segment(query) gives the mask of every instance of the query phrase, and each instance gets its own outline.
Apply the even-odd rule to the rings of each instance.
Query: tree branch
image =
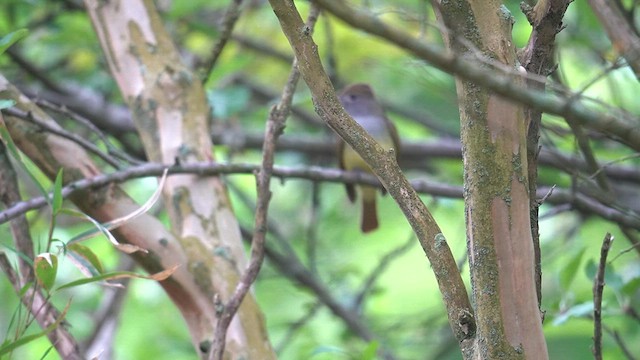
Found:
[[[205,81],[203,83],[207,83],[210,75],[214,68],[225,46],[230,38],[236,23],[240,15],[240,7],[243,0],[232,0],[228,6],[220,26],[220,34],[216,43],[213,48],[211,56],[204,68]]]
[[[612,1],[598,0],[588,0],[591,7],[606,31],[612,43],[614,48],[627,62],[633,71],[637,79],[640,80],[640,38],[632,28],[631,25],[623,15],[621,9],[618,8],[616,3]]]
[[[202,176],[232,174],[252,174],[259,169],[259,165],[251,164],[197,163],[169,166],[152,163],[147,163],[108,174],[101,174],[91,178],[82,179],[71,182],[62,188],[61,194],[65,199],[74,193],[89,189],[97,189],[113,183],[121,183],[132,179],[152,176],[156,177],[161,176],[166,168],[169,175],[178,174],[191,174]],[[569,190],[555,188],[553,193],[549,194],[549,187],[538,188],[537,198],[542,199],[551,204],[568,204],[585,213],[597,215],[605,219],[622,225],[640,230],[640,217],[612,206],[603,204],[584,194]],[[381,187],[380,183],[376,177],[358,172],[350,172],[332,168],[314,167],[307,167],[299,168],[279,166],[274,166],[273,175],[283,179],[304,179],[312,181],[318,181],[338,183],[361,184]],[[463,198],[463,188],[459,186],[417,179],[411,181],[411,185],[417,192],[438,197],[453,198]],[[46,200],[42,195],[15,204],[0,212],[0,225],[26,212],[40,208],[47,204]]]
[[[271,5],[280,22],[281,27],[298,59],[300,72],[311,91],[316,110],[322,119],[350,145],[372,168],[390,194],[396,201],[413,227],[424,250],[430,261],[446,306],[450,325],[457,339],[461,342],[473,336],[475,332],[473,314],[466,291],[454,259],[443,235],[437,224],[408,181],[402,174],[395,160],[395,155],[384,149],[363,130],[343,109],[328,78],[323,69],[318,55],[317,48],[292,1],[288,0],[270,0]]]
[[[605,284],[604,280],[607,261],[606,260],[613,241],[613,236],[609,233],[607,233],[604,238],[601,250],[599,265],[594,281],[593,288],[594,314],[594,337],[593,339],[594,343],[593,352],[595,360],[602,360],[602,325],[601,321],[602,303],[602,297],[603,289]]]
[[[222,360],[223,356],[227,329],[250,287],[256,279],[262,265],[265,253],[265,240],[267,228],[268,205],[271,197],[270,182],[274,165],[274,157],[277,140],[284,130],[286,120],[289,115],[294,92],[300,76],[296,60],[294,60],[289,76],[279,103],[272,108],[266,125],[265,138],[263,148],[263,160],[257,175],[257,201],[253,236],[251,248],[251,256],[247,268],[241,277],[232,296],[224,306],[218,317],[218,322],[215,329],[210,360]],[[306,25],[312,33],[319,14],[317,7],[313,6]]]
[[[426,43],[403,32],[362,11],[351,8],[342,1],[328,0],[314,0],[318,5],[354,27],[386,40],[390,43],[404,49],[418,57],[427,61],[442,71],[459,76],[489,89],[494,92],[506,98],[538,109],[548,113],[565,117],[571,117],[586,127],[600,131],[618,138],[631,148],[640,151],[640,129],[636,125],[640,120],[628,114],[615,111],[600,112],[588,106],[585,101],[565,96],[527,89],[513,81],[514,76],[523,76],[514,70],[510,72],[499,72],[502,67],[498,66],[489,72],[483,63],[470,60]]]

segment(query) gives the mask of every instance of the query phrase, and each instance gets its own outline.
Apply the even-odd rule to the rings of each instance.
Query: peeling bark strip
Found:
[[[140,135],[148,158],[156,162],[168,165],[176,163],[187,164],[212,160],[212,144],[209,135],[211,114],[201,82],[180,61],[178,52],[165,29],[152,0],[103,1],[85,0],[86,6],[108,62],[111,72],[131,110],[134,124]],[[238,224],[229,202],[225,188],[219,178],[186,174],[168,178],[163,195],[175,237],[161,237],[179,250],[162,261],[170,261],[177,257],[183,277],[178,281],[189,290],[165,287],[187,320],[194,345],[200,353],[208,351],[217,319],[215,297],[226,303],[239,280],[239,269],[245,267],[245,258]],[[275,357],[268,340],[262,316],[253,297],[250,293],[244,300],[228,331],[226,351],[234,358],[270,359]],[[183,302],[183,297],[192,300],[188,303]],[[144,240],[157,242],[158,238]]]
[[[475,311],[478,323],[475,354],[481,358],[504,359],[547,358],[546,344],[543,334],[538,308],[535,276],[534,255],[530,220],[527,172],[527,151],[526,132],[528,128],[523,108],[458,76],[456,81],[459,100],[465,179],[465,200],[467,219],[468,247]],[[515,68],[516,56],[511,37],[512,17],[500,1],[440,1],[440,15],[448,29],[446,35],[447,45],[458,57],[475,56],[480,52],[489,59],[496,60]],[[522,78],[513,78],[514,85],[523,86]],[[468,48],[469,41],[475,49]]]

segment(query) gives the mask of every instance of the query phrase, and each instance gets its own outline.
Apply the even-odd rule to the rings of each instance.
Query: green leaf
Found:
[[[562,324],[571,318],[577,317],[579,318],[583,318],[593,313],[593,301],[589,301],[584,303],[576,305],[570,308],[566,311],[556,316],[553,322],[553,325],[560,325]]]
[[[348,352],[341,348],[334,346],[321,345],[314,349],[311,355],[311,357],[313,357],[320,354],[325,354],[329,353],[331,354],[342,355],[342,357],[346,357],[349,355]]]
[[[19,29],[4,36],[0,38],[0,54],[4,53],[9,47],[15,43],[28,35],[29,31],[26,29]]]
[[[54,216],[57,215],[62,206],[63,200],[62,192],[63,180],[63,168],[60,168],[56,176],[54,183],[53,194],[52,207]]]
[[[14,342],[9,343],[5,342],[0,347],[0,356],[4,355],[11,352],[15,349],[39,338],[45,336],[59,326],[64,319],[68,311],[71,302],[69,301],[63,311],[55,322],[50,325],[45,329],[41,332],[27,336],[22,337]]]
[[[6,249],[13,253],[19,257],[28,264],[32,266],[33,264],[33,260],[28,256],[22,252],[19,251],[13,247],[9,245],[4,243],[0,243],[0,247],[1,246]]]
[[[564,289],[568,289],[575,278],[576,275],[586,249],[582,247],[582,249],[573,255],[566,264],[560,271],[559,276],[559,280],[560,284]]]
[[[28,281],[30,282],[25,283],[23,287],[19,290],[18,295],[19,297],[23,297],[30,288],[33,287],[34,283],[32,281]]]
[[[634,277],[626,282],[623,286],[621,290],[623,294],[628,295],[632,295],[636,293],[640,287],[640,277]]]
[[[51,290],[55,282],[58,267],[58,263],[57,256],[53,254],[49,253],[43,253],[38,255],[35,259],[34,263],[34,267],[36,278],[39,284],[48,291]]]
[[[71,257],[74,262],[81,272],[92,275],[96,275],[104,273],[104,269],[98,257],[90,248],[79,243],[72,243],[67,246],[67,250],[71,252]]]
[[[166,279],[174,273],[178,266],[179,265],[174,265],[174,266],[163,271],[150,275],[145,275],[127,271],[119,271],[107,273],[87,278],[77,280],[64,284],[54,290],[58,291],[63,289],[77,286],[95,282],[99,282],[109,280],[114,280],[124,278],[137,278],[153,280],[157,281],[161,281]]]
[[[12,139],[8,130],[5,123],[0,118],[0,137],[9,151],[9,152],[16,160],[20,166],[29,176],[42,194],[49,203],[50,201],[49,194],[40,183],[35,176],[26,165],[21,155]]]
[[[372,360],[376,359],[376,357],[377,351],[379,347],[379,343],[376,341],[371,341],[365,348],[360,357],[361,360]]]
[[[606,265],[604,277],[605,284],[605,288],[608,287],[615,290],[620,290],[624,287],[624,282],[621,276],[616,272],[614,267],[611,263],[607,263]],[[599,265],[591,258],[585,266],[585,272],[589,279],[593,282],[597,273]]]
[[[0,136],[2,140],[12,156],[17,160],[21,162],[21,157],[15,144],[12,139],[4,121],[0,121]]]

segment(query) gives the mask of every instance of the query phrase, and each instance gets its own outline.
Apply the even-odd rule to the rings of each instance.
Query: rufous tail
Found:
[[[363,233],[367,233],[374,230],[378,228],[378,222],[376,206],[376,200],[375,196],[368,198],[363,196],[362,203],[362,216],[361,229]]]

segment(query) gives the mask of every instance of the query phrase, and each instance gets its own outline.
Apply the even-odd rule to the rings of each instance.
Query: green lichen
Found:
[[[221,257],[229,261],[233,260],[229,250],[228,247],[224,246],[218,246],[214,248],[213,254],[216,256]]]
[[[212,295],[215,293],[213,285],[210,278],[210,271],[208,266],[204,262],[198,261],[193,261],[189,263],[188,268],[189,272],[192,274],[195,281],[198,286],[205,294]]]

